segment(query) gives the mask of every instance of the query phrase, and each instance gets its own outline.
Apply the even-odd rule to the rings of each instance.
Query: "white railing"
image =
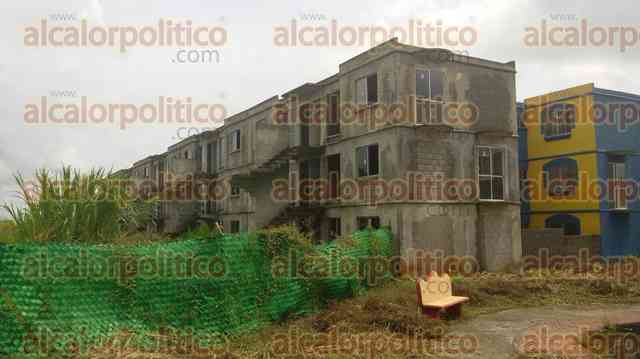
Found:
[[[437,101],[427,98],[415,97],[415,124],[443,124],[442,111],[442,107],[443,105],[441,101]]]
[[[613,198],[612,205],[613,209],[621,210],[622,209],[627,209],[628,207],[626,193],[626,187],[624,181],[614,180],[612,188],[613,192]]]

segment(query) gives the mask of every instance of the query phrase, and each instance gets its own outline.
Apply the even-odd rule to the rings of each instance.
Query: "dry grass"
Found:
[[[337,303],[331,303],[327,309],[315,315],[296,319],[251,333],[228,338],[226,354],[217,357],[234,358],[406,358],[443,357],[438,349],[449,336],[454,334],[447,320],[430,320],[418,313],[415,283],[411,278],[398,278],[381,287],[373,289],[364,295]],[[523,275],[501,274],[479,274],[465,278],[454,278],[454,294],[471,297],[469,303],[465,305],[463,320],[470,320],[479,315],[508,309],[557,304],[581,305],[607,303],[631,303],[640,301],[640,282],[621,283],[613,279],[595,274],[582,275],[569,272],[540,272]],[[160,357],[169,358],[173,356],[166,355]]]

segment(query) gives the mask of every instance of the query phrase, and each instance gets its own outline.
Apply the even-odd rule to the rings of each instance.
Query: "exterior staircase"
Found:
[[[246,172],[236,174],[231,177],[231,184],[239,186],[250,191],[255,187],[256,180],[266,175],[275,174],[279,169],[288,168],[290,160],[301,158],[307,156],[317,155],[324,151],[324,147],[295,146],[297,147],[288,147],[283,150],[273,157],[254,168]]]
[[[319,241],[320,239],[322,224],[325,212],[325,207],[321,205],[303,202],[302,204],[290,204],[283,209],[277,216],[273,218],[267,227],[272,227],[281,225],[292,224],[296,226],[301,232],[309,233],[314,241]]]

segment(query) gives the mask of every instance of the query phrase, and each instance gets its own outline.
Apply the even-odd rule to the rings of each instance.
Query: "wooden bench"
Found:
[[[452,291],[452,283],[450,277],[446,274],[440,276],[435,272],[431,272],[425,281],[419,277],[416,283],[418,298],[418,302],[423,314],[435,319],[440,318],[441,313],[444,312],[451,318],[456,318],[460,317],[462,304],[470,299],[467,297],[453,296]]]

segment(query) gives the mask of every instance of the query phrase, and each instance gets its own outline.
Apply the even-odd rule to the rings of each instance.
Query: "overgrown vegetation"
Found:
[[[268,228],[257,231],[255,238],[263,238],[265,243],[268,254],[271,257],[286,255],[288,254],[290,250],[298,250],[302,252],[307,253],[313,250],[312,240],[309,234],[299,231],[294,225],[283,225],[285,226],[280,226]]]
[[[4,243],[5,244],[10,244],[15,242],[15,223],[11,220],[0,220],[0,244]]]
[[[133,232],[149,223],[152,219],[152,200],[142,200],[137,197],[137,192],[132,193],[123,178],[116,178],[103,169],[92,169],[85,174],[64,165],[58,173],[43,169],[36,172],[34,181],[28,181],[20,174],[15,175],[15,181],[19,188],[18,196],[23,205],[4,205],[16,225],[12,235],[15,242],[57,242],[110,243],[125,235]]]

